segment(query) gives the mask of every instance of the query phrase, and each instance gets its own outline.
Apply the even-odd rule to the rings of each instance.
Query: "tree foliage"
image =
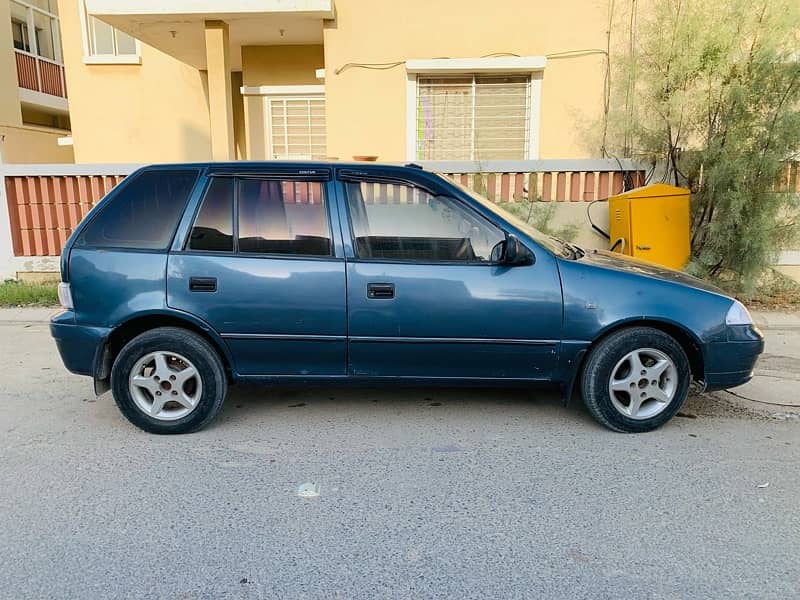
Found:
[[[688,270],[714,279],[735,292],[751,292],[765,268],[773,262],[779,252],[798,237],[797,195],[782,190],[778,184],[788,161],[800,158],[800,3],[795,0],[651,0],[632,4],[636,14],[616,14],[611,37],[619,42],[610,57],[612,95],[609,103],[607,148],[610,152],[664,163],[663,179],[692,188],[692,257]]]

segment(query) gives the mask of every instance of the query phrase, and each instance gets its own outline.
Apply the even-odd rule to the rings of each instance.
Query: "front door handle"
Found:
[[[217,279],[214,277],[191,277],[189,281],[189,290],[195,292],[216,292],[217,288]]]
[[[369,283],[367,286],[367,297],[371,299],[393,299],[395,293],[394,284],[388,283]]]

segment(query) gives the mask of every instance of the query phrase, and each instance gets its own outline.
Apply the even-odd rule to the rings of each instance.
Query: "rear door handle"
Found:
[[[217,288],[217,279],[213,277],[191,277],[189,281],[189,287],[190,291],[199,292],[216,292]]]
[[[367,286],[367,297],[371,299],[390,299],[394,298],[395,291],[394,284],[388,283],[369,283]]]

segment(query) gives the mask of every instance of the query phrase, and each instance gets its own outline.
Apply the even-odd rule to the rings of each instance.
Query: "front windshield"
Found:
[[[492,212],[498,215],[511,224],[528,235],[537,242],[552,252],[562,257],[574,258],[576,254],[575,250],[565,241],[555,237],[546,234],[536,229],[512,213],[458,182],[437,174],[449,183],[465,193]]]

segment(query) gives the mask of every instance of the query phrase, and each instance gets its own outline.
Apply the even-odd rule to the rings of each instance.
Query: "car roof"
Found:
[[[254,161],[240,160],[242,161],[214,161],[175,163],[157,163],[143,166],[143,168],[177,168],[184,167],[233,169],[237,168],[252,169],[265,168],[276,169],[311,169],[315,168],[326,169],[338,168],[355,169],[361,171],[395,169],[407,169],[424,170],[432,173],[433,171],[413,162],[388,162],[354,161],[284,160],[276,160]]]

